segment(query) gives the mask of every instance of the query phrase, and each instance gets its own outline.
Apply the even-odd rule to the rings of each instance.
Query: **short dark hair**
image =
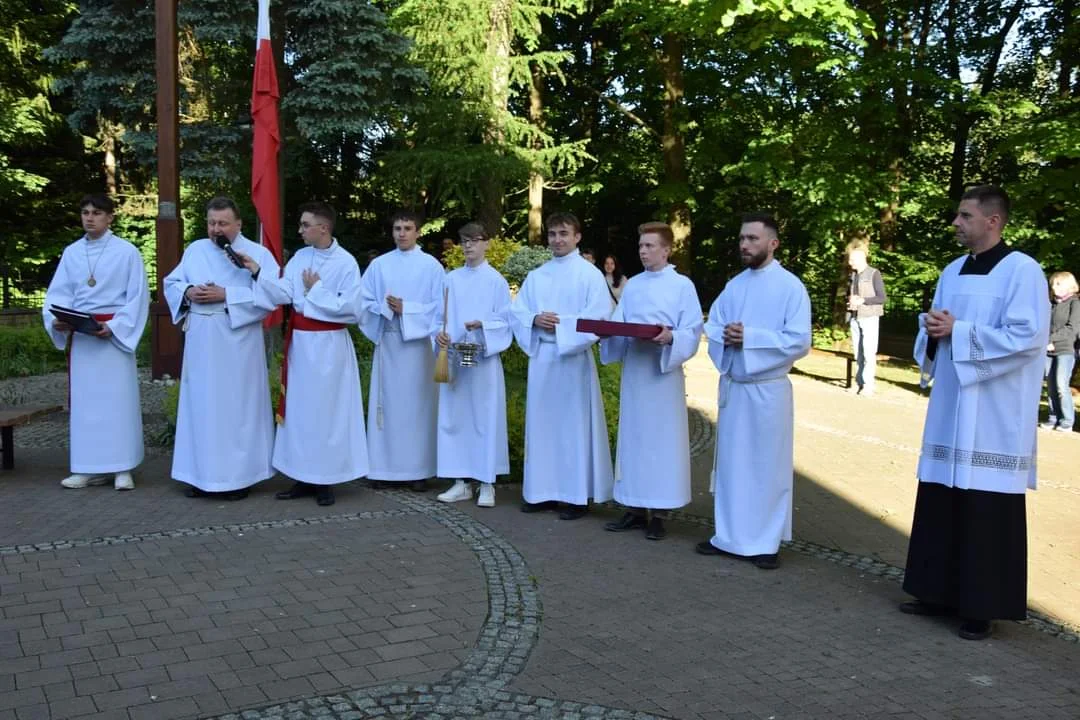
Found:
[[[674,234],[673,230],[669,224],[662,222],[647,222],[638,226],[637,229],[639,236],[647,234],[655,234],[660,236],[666,247],[672,248],[674,244]]]
[[[465,224],[458,230],[459,239],[463,240],[465,237],[476,238],[483,240],[488,240],[489,238],[484,226],[479,222],[474,221]]]
[[[418,211],[411,210],[402,208],[396,211],[391,218],[391,225],[400,221],[412,222],[418,231],[423,227],[423,215]]]
[[[574,214],[567,212],[556,212],[549,215],[546,220],[546,228],[550,229],[556,226],[564,225],[572,227],[577,234],[581,234],[581,224],[579,220]]]
[[[751,212],[743,215],[741,219],[741,224],[758,223],[763,224],[766,228],[770,229],[775,236],[779,239],[779,228],[774,216],[766,212]]]
[[[982,211],[988,210],[1001,216],[1003,228],[1008,221],[1010,209],[1010,200],[1008,195],[1002,188],[992,185],[979,185],[967,189],[961,197],[961,201],[968,200],[975,200]]]
[[[231,210],[237,220],[241,218],[239,209],[235,202],[230,198],[225,196],[218,196],[213,198],[207,203],[206,208],[207,214],[211,211]]]
[[[78,207],[80,211],[89,206],[112,215],[115,211],[115,204],[111,198],[105,193],[90,193],[83,196]]]
[[[317,218],[326,222],[331,233],[334,229],[337,215],[333,208],[327,204],[317,201],[311,201],[303,204],[297,209],[300,214],[309,213]]]

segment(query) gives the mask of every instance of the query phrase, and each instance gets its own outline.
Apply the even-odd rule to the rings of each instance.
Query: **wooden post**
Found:
[[[158,211],[156,221],[156,248],[157,280],[156,297],[151,306],[152,338],[152,376],[159,379],[166,374],[178,379],[181,368],[182,338],[178,328],[172,323],[169,309],[164,299],[163,280],[179,263],[181,254],[182,220],[180,213],[179,146],[178,117],[178,59],[177,0],[155,0],[157,107],[158,145]]]

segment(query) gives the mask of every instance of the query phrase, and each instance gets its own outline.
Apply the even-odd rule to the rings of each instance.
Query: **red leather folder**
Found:
[[[601,336],[620,336],[647,339],[652,339],[661,332],[662,326],[638,323],[617,322],[602,320],[577,319],[576,331],[591,333]]]

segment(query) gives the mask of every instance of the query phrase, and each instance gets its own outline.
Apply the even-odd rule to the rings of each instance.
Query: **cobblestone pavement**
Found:
[[[18,467],[0,485],[0,720],[38,718],[278,720],[312,718],[688,718],[1075,718],[1080,716],[1080,643],[1053,623],[1000,623],[992,640],[975,644],[956,638],[954,621],[908,617],[894,610],[903,597],[895,564],[799,538],[783,550],[781,570],[766,573],[733,560],[697,556],[692,545],[709,533],[709,520],[695,510],[675,516],[664,542],[646,542],[640,533],[606,534],[601,525],[619,512],[606,506],[575,522],[517,512],[518,488],[499,486],[497,508],[439,504],[431,492],[373,491],[360,482],[341,487],[335,507],[320,508],[310,501],[276,502],[272,493],[288,484],[282,477],[263,483],[241,503],[187,499],[168,478],[168,454],[151,455],[137,474],[135,492],[119,493],[105,487],[70,492],[59,487],[68,459],[55,434],[29,427],[18,432]],[[712,429],[705,410],[690,413],[697,460],[708,462]]]

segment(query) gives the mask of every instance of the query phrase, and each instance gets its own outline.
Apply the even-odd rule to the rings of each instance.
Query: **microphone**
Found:
[[[232,263],[241,269],[246,269],[243,262],[233,249],[230,242],[224,234],[219,234],[214,237],[214,241],[218,246],[224,250]]]

